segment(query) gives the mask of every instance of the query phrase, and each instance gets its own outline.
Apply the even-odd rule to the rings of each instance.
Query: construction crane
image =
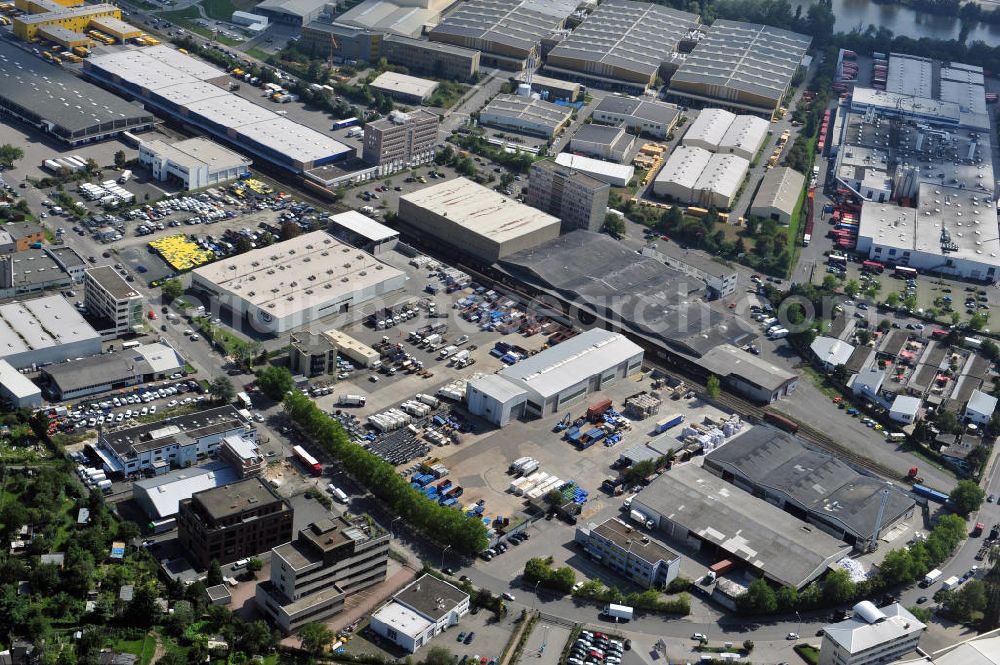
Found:
[[[334,56],[335,52],[339,51],[340,46],[334,35],[331,33],[329,37],[330,39],[330,50],[327,65],[332,70],[334,66],[333,61]]]

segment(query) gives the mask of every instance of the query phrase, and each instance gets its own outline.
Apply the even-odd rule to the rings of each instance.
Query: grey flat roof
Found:
[[[755,567],[777,582],[799,588],[823,574],[827,568],[851,550],[849,545],[732,485],[694,464],[686,464],[675,467],[654,481],[633,500],[632,507],[661,516],[725,551],[728,555]]]
[[[215,461],[200,466],[170,471],[163,475],[135,482],[133,490],[146,495],[152,505],[154,513],[151,517],[161,519],[177,514],[180,501],[191,497],[194,493],[233,482],[239,479],[239,474],[232,468],[223,462]]]
[[[439,621],[461,603],[468,598],[468,594],[456,587],[430,574],[424,574],[395,595],[394,599],[406,605],[435,622]]]
[[[677,45],[700,21],[698,15],[655,4],[625,0],[607,0],[550,53],[550,57],[583,62],[586,73],[611,72],[612,67],[636,72],[651,78],[657,74],[663,63],[680,58],[676,54]],[[564,61],[557,61],[556,66],[562,68],[579,69]]]
[[[384,0],[366,0],[333,19],[338,23],[359,28],[374,30],[385,33],[409,36],[418,36],[426,25],[434,25],[438,20],[440,13],[436,9],[422,6],[418,3],[411,4]]]
[[[247,424],[233,405],[226,405],[166,419],[152,423],[148,423],[104,433],[100,440],[124,457],[131,456],[135,452],[164,445],[163,440],[171,438],[178,440],[191,440],[217,432],[235,428]]]
[[[383,43],[395,43],[430,49],[444,53],[470,58],[474,57],[477,52],[477,50],[440,42],[434,42],[396,34],[387,34],[383,39]]]
[[[32,249],[0,255],[0,265],[7,264],[11,266],[9,275],[12,288],[30,289],[40,285],[50,284],[55,280],[69,280],[69,276],[61,267],[58,262],[43,249]]]
[[[759,356],[748,353],[732,344],[718,344],[706,350],[698,362],[704,368],[722,377],[733,376],[772,392],[796,378],[796,374],[782,367],[769,362]]]
[[[884,516],[884,524],[891,524],[915,506],[913,499],[880,479],[862,474],[831,455],[810,449],[797,437],[770,427],[757,426],[748,429],[712,452],[705,458],[705,466],[730,472],[753,483],[768,492],[781,494],[813,513],[816,519],[840,526],[862,538],[870,538],[879,510],[882,489],[890,489]]]
[[[552,32],[561,26],[578,5],[577,0],[470,0],[460,4],[446,16],[430,34],[431,40],[454,39],[475,42],[485,49],[494,43],[507,48],[526,52],[539,45],[542,38],[548,37]]]
[[[772,207],[790,215],[791,215],[802,191],[805,179],[804,175],[788,167],[779,167],[766,172],[754,200],[752,208]]]
[[[119,275],[117,271],[111,266],[99,266],[86,271],[86,274],[115,298],[121,300],[129,298],[138,297],[139,293],[129,285],[127,281]]]
[[[153,122],[153,116],[138,104],[129,102],[73,75],[68,71],[25,52],[6,40],[0,40],[0,99],[24,110],[42,120],[53,123],[70,135],[82,135],[101,132],[103,127],[111,123],[121,123],[122,129],[142,121]]]
[[[672,104],[611,95],[606,95],[593,110],[613,114],[627,115],[634,118],[668,126],[673,124],[676,119],[680,114],[680,109]]]
[[[603,145],[612,145],[618,141],[624,131],[624,128],[595,124],[583,124],[572,137],[572,141],[579,141],[593,143]]]
[[[283,503],[283,499],[275,494],[267,484],[259,477],[252,477],[226,485],[205,490],[192,494],[192,499],[198,502],[210,517],[215,520],[221,520],[231,516],[238,515],[247,510],[274,503]]]
[[[568,120],[572,114],[570,108],[531,97],[522,97],[517,95],[501,93],[495,97],[480,111],[481,117],[485,114],[494,114],[506,119],[511,125],[522,119],[535,123],[544,124],[553,131]]]
[[[660,561],[669,563],[680,558],[678,554],[655,539],[639,539],[645,534],[637,533],[636,529],[616,518],[610,518],[600,524],[594,525],[591,532],[614,543],[623,549],[627,549],[630,554],[638,557],[651,564],[655,564]]]
[[[715,21],[671,79],[671,91],[677,83],[683,83],[744,92],[779,102],[812,41],[808,36],[770,26],[719,19]],[[724,100],[729,98],[724,92],[710,95]]]
[[[86,340],[100,339],[100,336],[60,294],[29,300],[0,305],[0,357]]]
[[[266,10],[278,13],[284,13],[301,18],[312,15],[321,10],[326,4],[326,0],[265,0],[258,4],[255,11]]]

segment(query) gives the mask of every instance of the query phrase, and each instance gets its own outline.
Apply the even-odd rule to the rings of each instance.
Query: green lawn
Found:
[[[256,3],[251,0],[203,0],[202,6],[209,17],[214,19],[221,20],[230,21],[234,11],[240,10],[245,11],[253,8]]]
[[[140,665],[149,665],[155,651],[156,639],[153,634],[147,634],[142,639],[132,640],[118,640],[110,647],[116,651],[133,654],[139,657],[139,661]]]
[[[799,654],[805,661],[811,665],[817,665],[819,658],[819,651],[817,648],[810,645],[802,644],[797,644],[794,648],[795,652]]]
[[[205,26],[197,22],[200,17],[197,7],[191,6],[180,10],[176,10],[159,12],[159,14],[169,21],[178,25],[190,31],[223,44],[234,46],[241,44],[242,40],[234,40],[221,35],[217,35],[211,30]],[[219,0],[225,2],[228,0]]]

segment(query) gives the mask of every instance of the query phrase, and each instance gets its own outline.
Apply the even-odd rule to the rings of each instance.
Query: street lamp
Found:
[[[541,580],[537,580],[533,591],[533,609],[536,609],[537,605],[537,590]]]
[[[394,530],[394,526],[395,522],[403,518],[399,516],[395,518],[390,522],[390,533],[392,538],[395,538]]]
[[[441,564],[440,568],[444,569],[445,559],[445,554],[447,550],[451,548],[451,544],[445,546],[442,552],[441,563]]]

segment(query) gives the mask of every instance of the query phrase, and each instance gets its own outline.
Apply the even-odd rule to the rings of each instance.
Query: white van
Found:
[[[348,497],[345,492],[344,492],[333,484],[331,483],[327,486],[327,491],[333,495],[334,499],[341,503],[347,504],[348,500]]]

